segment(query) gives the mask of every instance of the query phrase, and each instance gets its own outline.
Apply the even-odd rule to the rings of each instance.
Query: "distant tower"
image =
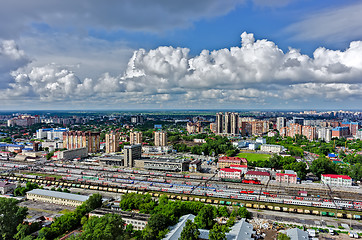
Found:
[[[130,132],[130,143],[131,145],[138,144],[142,144],[142,132]]]
[[[160,132],[155,132],[155,137],[154,142],[155,146],[167,146],[167,133],[163,131],[158,131]]]
[[[106,149],[106,153],[118,152],[119,150],[119,133],[117,132],[112,132],[105,135],[106,145],[105,144]]]
[[[217,113],[216,116],[216,133],[219,134],[223,133],[223,113],[221,112],[219,113]]]

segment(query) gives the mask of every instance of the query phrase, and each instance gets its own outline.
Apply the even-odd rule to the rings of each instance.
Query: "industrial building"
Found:
[[[56,204],[61,205],[65,205],[75,207],[79,206],[89,198],[89,196],[67,193],[62,192],[54,191],[39,189],[34,189],[26,193],[26,197],[28,200],[39,201]]]

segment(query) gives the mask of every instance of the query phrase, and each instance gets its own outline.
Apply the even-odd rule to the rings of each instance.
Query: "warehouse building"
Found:
[[[39,189],[34,189],[26,193],[26,197],[28,200],[39,201],[56,204],[61,205],[65,205],[75,207],[79,206],[89,198],[89,196],[67,193],[54,191]]]

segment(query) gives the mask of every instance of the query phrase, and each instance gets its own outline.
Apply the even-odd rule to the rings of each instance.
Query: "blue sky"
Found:
[[[204,109],[236,108],[241,109],[360,109],[362,80],[362,1],[353,0],[319,0],[225,0],[174,1],[164,0],[111,0],[103,2],[80,0],[75,2],[68,0],[60,1],[37,0],[33,1],[16,0],[1,2],[0,21],[4,23],[0,27],[0,90],[1,110],[38,109],[169,109],[177,108]]]

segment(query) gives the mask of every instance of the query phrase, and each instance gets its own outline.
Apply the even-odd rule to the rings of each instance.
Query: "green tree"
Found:
[[[212,240],[225,240],[226,238],[226,233],[227,228],[216,223],[215,223],[212,229],[210,230],[209,235],[209,239]]]
[[[218,217],[229,217],[230,215],[228,208],[225,206],[221,206],[217,208],[217,213]]]
[[[245,208],[247,207],[240,207],[237,212],[237,215],[242,218],[247,218],[247,219],[251,217],[251,216],[250,212]]]
[[[311,172],[320,178],[321,174],[332,173],[330,174],[336,173],[334,169],[333,163],[328,159],[324,157],[321,157],[313,161],[310,167]]]
[[[277,237],[277,240],[290,240],[291,238],[285,234],[283,233],[279,233]]]
[[[107,214],[104,216],[99,218],[97,217],[91,217],[83,226],[83,233],[76,239],[85,240],[101,239],[108,240],[113,240],[121,239],[124,233],[125,228],[124,225],[125,225],[120,215],[116,214]]]
[[[102,206],[102,195],[101,195],[97,193],[92,195],[91,195],[86,202],[86,207],[91,211]]]
[[[216,221],[214,221],[215,215],[214,207],[210,205],[204,205],[204,207],[203,207],[195,218],[195,223],[202,229],[211,229]]]
[[[14,199],[0,198],[0,233],[1,239],[7,240],[8,239],[12,239],[14,235],[15,235],[17,231],[17,227],[23,220],[26,217],[28,209],[25,207],[21,207],[17,206],[18,201]]]
[[[192,222],[192,220],[188,219],[190,220],[187,220],[185,225],[181,233],[179,240],[198,240],[198,237],[200,233],[196,224]]]

